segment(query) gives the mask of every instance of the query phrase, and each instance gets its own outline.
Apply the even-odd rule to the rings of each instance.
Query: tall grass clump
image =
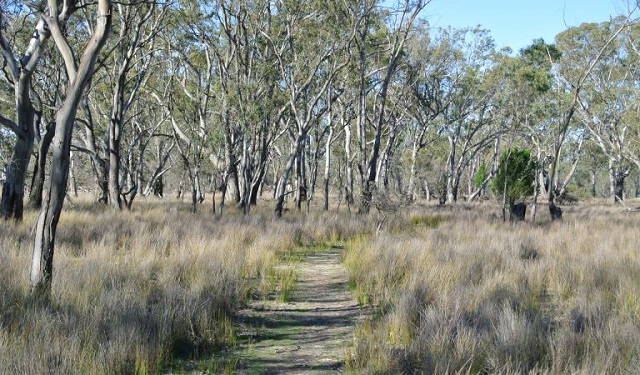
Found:
[[[437,227],[418,225],[422,220],[414,220],[414,229],[403,233],[383,233],[348,242],[345,264],[357,293],[379,312],[356,330],[357,345],[348,358],[347,365],[356,372],[385,373],[635,373],[640,363],[640,260],[637,252],[639,241],[635,233],[640,222],[640,217],[607,208],[577,207],[568,212],[564,221],[556,223],[514,225],[493,220],[487,215],[461,210]]]
[[[214,364],[219,349],[234,342],[233,313],[272,270],[281,256],[301,244],[342,239],[358,229],[339,217],[292,216],[286,220],[274,221],[270,212],[245,217],[231,211],[223,217],[215,217],[210,214],[191,214],[178,203],[142,201],[130,212],[113,212],[87,202],[77,202],[63,213],[57,238],[51,304],[30,300],[28,288],[29,265],[32,248],[32,229],[36,213],[28,214],[23,224],[6,223],[0,227],[0,316],[0,374],[138,374],[167,372],[183,360],[204,358]],[[320,222],[332,223],[325,228],[317,228]]]

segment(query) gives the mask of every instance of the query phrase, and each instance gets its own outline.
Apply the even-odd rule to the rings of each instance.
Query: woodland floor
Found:
[[[238,333],[239,341],[235,351],[237,362],[234,372],[242,374],[322,374],[343,372],[345,359],[349,348],[354,344],[353,336],[354,326],[366,317],[367,311],[362,309],[354,300],[349,289],[349,278],[341,264],[342,249],[337,247],[305,253],[298,258],[283,263],[281,267],[294,267],[296,275],[293,289],[287,297],[285,302],[279,302],[275,296],[252,301],[247,308],[238,313]]]

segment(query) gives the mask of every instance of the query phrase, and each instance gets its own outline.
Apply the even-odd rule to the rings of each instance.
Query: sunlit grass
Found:
[[[331,213],[289,213],[281,220],[273,220],[271,210],[256,208],[248,218],[230,209],[221,218],[205,211],[192,216],[186,206],[176,202],[141,201],[132,212],[114,212],[80,199],[63,212],[56,248],[52,304],[46,306],[29,298],[28,279],[35,213],[28,212],[24,224],[2,223],[0,230],[0,373],[148,374],[187,370],[192,359],[197,359],[197,372],[234,373],[234,358],[225,357],[220,350],[235,344],[234,312],[249,299],[269,298],[285,303],[295,290],[296,264],[304,254],[334,243],[345,244],[344,264],[350,274],[354,298],[362,304],[375,306],[373,317],[356,328],[355,346],[346,345],[346,369],[354,373],[635,373],[640,365],[640,264],[638,253],[640,216],[606,205],[568,207],[563,222],[551,223],[540,213],[540,223],[509,224],[498,220],[497,207],[488,204],[451,207],[422,206],[389,216],[366,216]]]
[[[212,216],[205,208],[197,215],[190,214],[187,207],[174,202],[141,201],[132,212],[115,212],[87,201],[78,200],[65,208],[59,227],[55,257],[52,304],[46,306],[29,300],[28,277],[35,213],[28,213],[23,224],[3,223],[0,227],[0,263],[3,269],[0,273],[0,373],[51,374],[159,374],[189,359],[199,359],[202,366],[219,366],[217,351],[234,343],[233,313],[261,286],[261,279],[275,285],[278,299],[287,301],[293,289],[296,272],[278,268],[279,261],[298,246],[346,238],[363,228],[363,223],[349,223],[342,214],[308,215],[293,213],[280,221],[273,220],[271,210],[257,210],[248,218],[230,209],[223,217]]]
[[[417,218],[430,217],[428,213],[408,219],[415,228],[400,234],[383,233],[349,242],[345,262],[358,296],[378,308],[375,318],[357,329],[357,347],[348,357],[348,366],[356,372],[387,373],[403,372],[434,373],[478,373],[487,372],[510,373],[634,373],[640,363],[640,326],[638,302],[640,279],[639,241],[636,233],[640,217],[611,207],[580,207],[569,209],[563,222],[532,225],[528,223],[515,225],[496,220],[490,206],[483,205],[470,214],[468,207],[458,209],[453,218],[441,223],[436,229]]]

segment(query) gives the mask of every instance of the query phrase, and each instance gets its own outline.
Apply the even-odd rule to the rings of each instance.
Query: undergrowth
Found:
[[[279,261],[296,248],[313,244],[340,241],[366,229],[368,222],[354,222],[334,213],[312,215],[290,214],[282,220],[273,220],[271,211],[255,210],[249,218],[230,210],[222,218],[206,213],[190,214],[185,206],[169,202],[141,201],[132,212],[114,212],[89,202],[79,202],[66,208],[61,218],[57,239],[51,304],[46,305],[30,300],[28,286],[29,266],[32,248],[32,228],[36,213],[27,213],[23,224],[3,223],[0,227],[0,314],[0,374],[149,374],[187,371],[192,360],[198,360],[200,371],[219,372],[223,348],[234,345],[235,337],[232,315],[263,282],[279,285],[278,299],[286,300],[291,292],[296,273],[277,268]]]
[[[607,208],[577,207],[568,211],[563,222],[535,224],[511,224],[496,220],[490,213],[481,213],[487,206],[478,206],[474,213],[460,207],[449,219],[433,225],[428,213],[409,220],[406,231],[358,237],[348,242],[345,265],[352,278],[352,285],[360,301],[374,306],[378,313],[356,329],[356,346],[347,355],[347,368],[356,373],[595,373],[636,373],[640,368],[640,263],[636,231],[640,223],[640,217]]]

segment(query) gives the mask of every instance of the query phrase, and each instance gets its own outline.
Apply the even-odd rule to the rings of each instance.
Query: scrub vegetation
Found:
[[[633,373],[639,370],[640,351],[636,344],[640,338],[640,262],[636,232],[640,217],[605,206],[580,206],[571,208],[571,219],[560,222],[544,222],[536,225],[503,223],[493,205],[456,207],[443,213],[415,213],[410,222],[418,224],[401,231],[394,231],[374,236],[361,236],[348,242],[345,263],[358,299],[376,307],[375,318],[357,328],[358,343],[347,364],[357,373]],[[420,225],[428,217],[438,217],[438,225]]]

